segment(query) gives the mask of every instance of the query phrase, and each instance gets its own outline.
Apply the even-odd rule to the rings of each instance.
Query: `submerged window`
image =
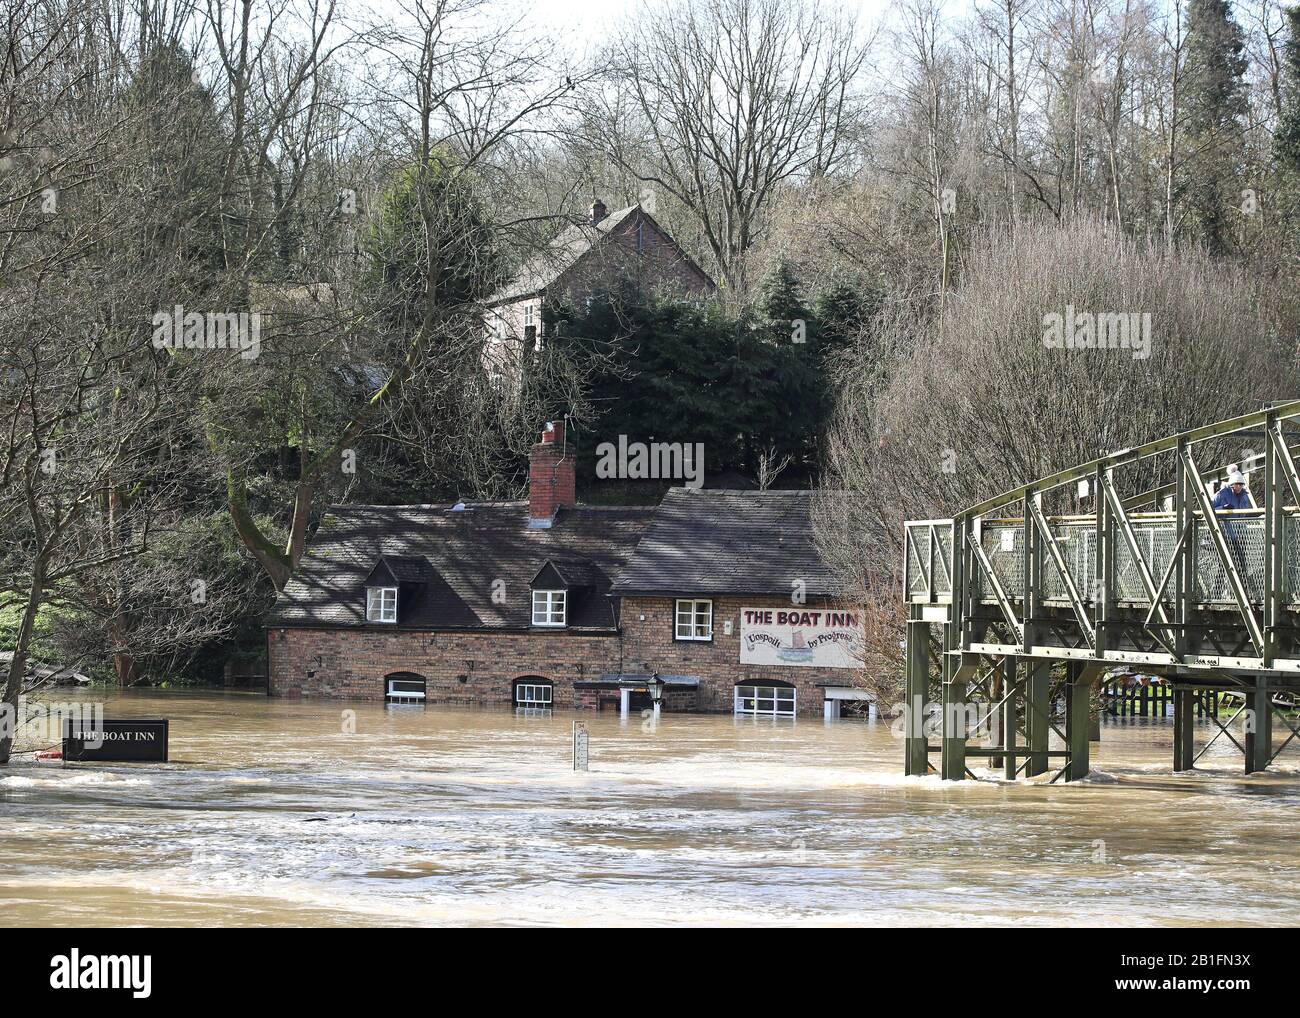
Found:
[[[735,702],[734,713],[738,715],[771,716],[787,716],[791,717],[795,716],[796,691],[793,687],[762,685],[755,684],[735,686]]]
[[[525,708],[551,708],[553,688],[550,683],[532,682],[521,682],[516,685],[515,698],[515,706]]]
[[[367,621],[393,623],[397,622],[397,596],[398,592],[396,587],[368,587],[367,592]]]
[[[532,595],[532,622],[534,626],[564,626],[566,622],[566,592],[562,590],[533,590]]]
[[[400,673],[386,678],[385,699],[387,703],[424,703],[426,699],[427,684],[425,678],[414,673]]]
[[[678,599],[676,605],[675,639],[680,640],[712,641],[712,601],[705,599]]]

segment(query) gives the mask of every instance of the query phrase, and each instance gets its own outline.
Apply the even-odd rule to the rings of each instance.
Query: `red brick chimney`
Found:
[[[591,221],[592,225],[597,225],[607,216],[608,212],[607,208],[601,199],[597,198],[592,203],[590,209]]]
[[[576,475],[574,450],[566,444],[564,420],[547,423],[540,440],[530,451],[529,500],[530,527],[548,527],[559,506],[576,506]]]

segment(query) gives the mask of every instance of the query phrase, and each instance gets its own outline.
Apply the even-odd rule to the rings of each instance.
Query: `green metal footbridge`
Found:
[[[1300,400],[1178,434],[1059,472],[971,506],[952,519],[912,521],[905,526],[906,672],[906,773],[956,780],[972,777],[971,762],[981,759],[1010,778],[1051,774],[1050,780],[1078,780],[1088,774],[1093,687],[1120,668],[1160,677],[1174,689],[1174,771],[1189,770],[1213,743],[1225,738],[1240,750],[1246,773],[1264,770],[1298,733],[1291,719],[1300,686]],[[1228,468],[1206,464],[1234,464],[1247,474],[1254,509],[1214,511],[1212,499]],[[1197,752],[1193,708],[1209,694],[1236,706],[1213,720],[1217,732]]]

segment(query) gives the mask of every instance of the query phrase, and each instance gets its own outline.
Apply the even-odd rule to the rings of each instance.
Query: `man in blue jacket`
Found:
[[[1245,520],[1238,517],[1230,517],[1221,523],[1226,543],[1243,584],[1249,593],[1252,589],[1251,578],[1247,565],[1245,541],[1247,536]],[[1212,504],[1216,513],[1231,510],[1253,509],[1254,505],[1246,486],[1246,477],[1235,467],[1230,470],[1229,483],[1217,492]],[[1225,569],[1221,591],[1216,592],[1216,599],[1227,597],[1230,589]]]
[[[1229,484],[1223,487],[1217,492],[1213,501],[1213,508],[1217,511],[1221,510],[1250,509],[1254,508],[1253,502],[1249,493],[1246,489],[1246,478],[1239,470],[1234,469],[1229,476]]]

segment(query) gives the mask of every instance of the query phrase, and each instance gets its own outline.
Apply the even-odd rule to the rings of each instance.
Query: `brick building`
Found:
[[[610,213],[602,201],[593,201],[588,221],[570,226],[523,265],[513,279],[488,299],[486,319],[488,342],[484,354],[485,367],[495,376],[515,376],[523,351],[540,348],[544,338],[542,307],[547,298],[578,299],[598,290],[611,288],[617,279],[631,277],[647,290],[665,290],[683,296],[706,296],[716,292],[716,284],[640,204]]]
[[[831,716],[866,699],[853,680],[861,666],[857,616],[834,603],[834,581],[811,542],[811,492],[670,490],[658,508],[589,506],[576,503],[573,451],[559,422],[531,450],[528,502],[332,507],[267,622],[270,695],[509,705],[537,710],[558,707],[636,709],[648,703],[647,681],[653,674],[665,683],[664,709]]]
[[[716,491],[679,488],[668,491],[632,558],[611,587],[619,601],[625,665],[634,669],[690,675],[699,679],[697,706],[701,710],[833,716],[865,708],[866,696],[853,679],[863,659],[858,616],[836,599],[837,580],[815,550],[811,522],[813,493],[806,491]]]

